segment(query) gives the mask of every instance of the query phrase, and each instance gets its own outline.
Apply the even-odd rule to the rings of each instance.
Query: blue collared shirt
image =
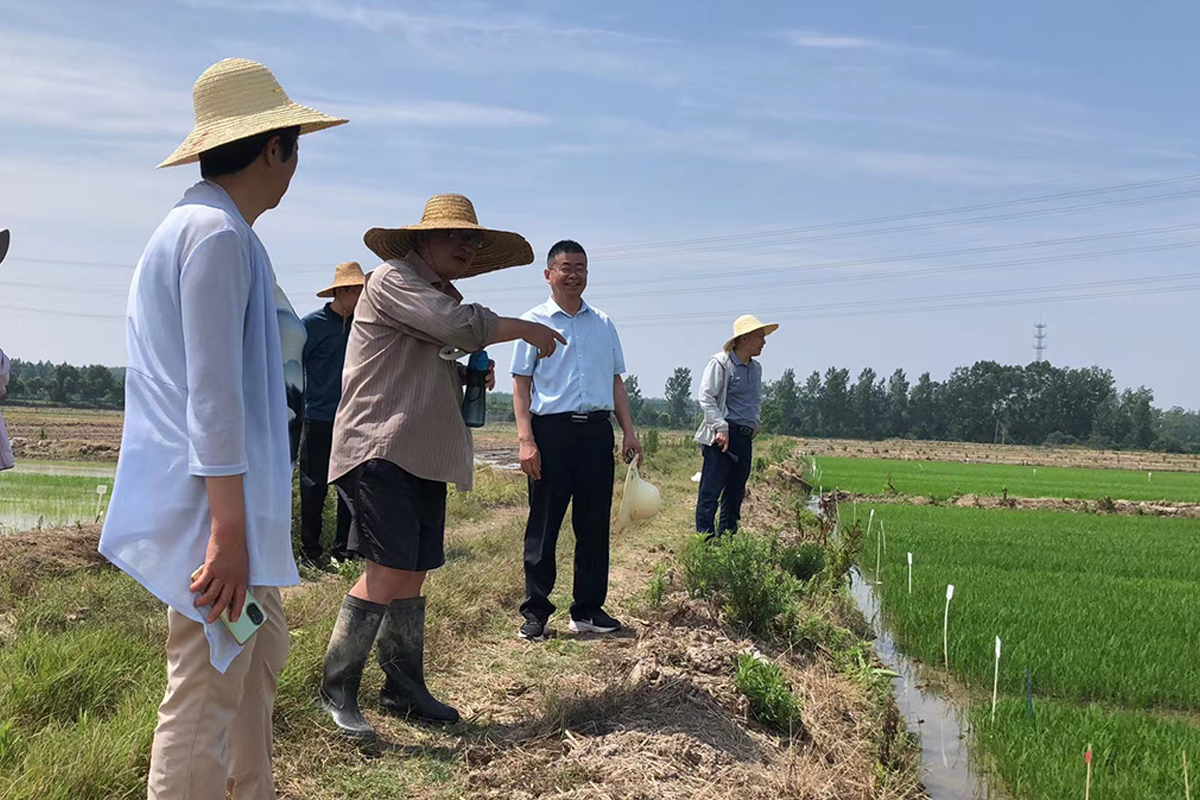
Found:
[[[742,364],[734,352],[730,351],[729,355],[733,367],[727,388],[726,407],[726,419],[734,423],[757,429],[761,410],[761,388],[760,377],[756,370],[751,369],[749,364]]]
[[[613,378],[625,372],[623,352],[615,326],[603,312],[584,303],[574,316],[566,314],[552,298],[522,315],[522,319],[547,325],[562,334],[568,344],[560,344],[551,357],[538,360],[536,348],[523,341],[518,341],[514,349],[511,371],[513,375],[532,376],[532,413],[539,416],[562,413],[584,413],[614,409]]]
[[[341,396],[342,373],[353,316],[343,317],[333,310],[331,303],[326,303],[323,307],[306,316],[303,321],[307,332],[307,338],[303,353],[303,363],[305,375],[304,390],[304,418],[311,421],[333,423]]]

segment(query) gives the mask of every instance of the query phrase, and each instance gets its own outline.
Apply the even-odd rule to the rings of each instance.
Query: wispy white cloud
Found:
[[[341,104],[337,106],[337,111],[357,123],[394,123],[427,127],[506,128],[540,126],[548,123],[549,119],[542,115],[506,107],[446,101],[419,101],[408,103],[371,104],[361,103]]]
[[[0,116],[5,122],[65,129],[96,134],[177,135],[191,127],[190,87],[165,87],[152,78],[153,70],[127,49],[82,39],[41,35],[9,29],[0,31]]]
[[[887,56],[950,63],[966,66],[984,66],[997,65],[995,61],[972,56],[951,48],[925,46],[861,35],[852,35],[809,29],[785,31],[782,35],[786,41],[800,48],[848,51],[856,51]]]

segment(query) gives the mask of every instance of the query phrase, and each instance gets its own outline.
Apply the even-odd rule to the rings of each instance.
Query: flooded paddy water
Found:
[[[94,523],[107,507],[112,488],[115,464],[91,462],[54,462],[20,461],[14,469],[0,473],[0,534],[41,529]]]

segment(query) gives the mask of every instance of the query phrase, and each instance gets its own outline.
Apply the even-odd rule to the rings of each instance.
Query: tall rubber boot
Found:
[[[389,606],[378,636],[378,660],[387,678],[380,692],[380,703],[383,710],[394,715],[437,722],[456,723],[461,718],[457,710],[434,699],[425,685],[424,669],[425,597],[394,600]]]
[[[375,738],[375,731],[362,715],[358,705],[358,694],[362,673],[378,631],[387,611],[387,606],[359,599],[347,594],[344,599],[333,630],[327,651],[320,690],[322,705],[332,718],[340,733],[351,738]]]

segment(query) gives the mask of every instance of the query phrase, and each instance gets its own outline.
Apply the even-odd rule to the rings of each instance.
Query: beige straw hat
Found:
[[[344,262],[336,266],[334,280],[331,286],[317,293],[318,297],[326,298],[335,296],[336,288],[351,287],[360,287],[364,285],[364,275],[360,264],[356,262]]]
[[[732,349],[737,338],[744,335],[760,330],[764,330],[765,335],[769,335],[774,332],[779,328],[778,324],[771,323],[771,324],[761,322],[755,315],[742,315],[735,321],[733,337],[726,342],[723,349],[727,352]]]
[[[475,230],[485,234],[484,242],[477,252],[470,270],[460,277],[466,278],[505,268],[530,264],[535,258],[529,243],[517,233],[489,229],[479,225],[474,206],[467,197],[457,194],[434,195],[426,204],[420,224],[393,229],[372,228],[363,236],[366,246],[384,260],[405,258],[411,250],[414,234],[421,231]]]
[[[10,232],[6,229],[0,230],[0,262],[2,262],[6,256],[10,245]]]
[[[201,153],[234,141],[277,129],[298,126],[303,134],[346,123],[346,119],[335,118],[291,101],[270,71],[263,65],[247,59],[225,59],[208,68],[196,81],[193,94],[195,118],[194,129],[174,153],[160,164],[159,168],[195,162]]]

